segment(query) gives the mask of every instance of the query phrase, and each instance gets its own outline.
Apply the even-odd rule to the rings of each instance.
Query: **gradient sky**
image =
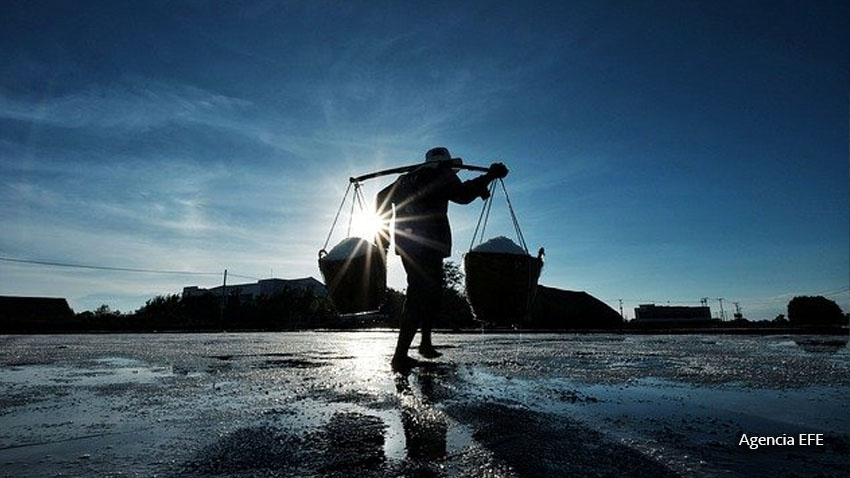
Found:
[[[850,219],[848,191],[848,89],[850,69],[850,8],[845,1],[799,2],[408,2],[4,1],[0,10],[0,257],[135,268],[229,272],[254,277],[320,277],[316,260],[350,176],[422,161],[425,150],[443,144],[471,165],[501,160],[512,170],[505,180],[530,249],[545,245],[547,260],[541,284],[590,293],[616,307],[622,298],[629,318],[638,302],[694,305],[707,296],[716,315],[720,296],[728,313],[737,300],[749,319],[774,318],[794,295],[826,294],[848,311]],[[156,294],[181,292],[183,285],[216,286],[221,276],[180,276],[61,268],[0,262],[0,295],[65,296],[77,311],[105,304],[127,311]],[[481,203],[450,207],[457,263],[468,248]],[[494,205],[487,236],[513,234],[501,195]],[[390,263],[390,286],[403,289],[405,279],[397,256]],[[390,179],[365,183],[368,199]]]

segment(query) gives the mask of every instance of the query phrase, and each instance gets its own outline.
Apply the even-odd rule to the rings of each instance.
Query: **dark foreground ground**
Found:
[[[846,476],[850,468],[850,357],[844,341],[832,336],[791,336],[438,335],[445,357],[405,376],[393,375],[387,366],[395,335],[391,332],[257,334],[0,336],[0,476],[374,476],[378,477],[501,476]],[[798,437],[801,433],[821,434],[821,445],[762,446],[754,450],[739,444],[742,436]]]

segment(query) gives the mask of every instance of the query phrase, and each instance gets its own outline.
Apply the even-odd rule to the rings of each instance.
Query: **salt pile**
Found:
[[[367,254],[371,249],[373,247],[371,243],[365,239],[358,237],[350,237],[345,239],[335,246],[325,257],[326,260],[335,261],[341,261]]]
[[[522,255],[528,255],[526,251],[521,247],[508,238],[503,236],[498,236],[483,243],[471,249],[475,252],[481,252],[498,253]]]

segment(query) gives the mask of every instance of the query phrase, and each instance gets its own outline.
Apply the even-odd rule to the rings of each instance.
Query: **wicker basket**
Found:
[[[527,320],[531,312],[543,261],[529,255],[469,251],[464,257],[466,293],[477,320],[500,325],[518,324]]]
[[[370,244],[367,252],[344,260],[332,260],[320,252],[319,265],[330,298],[338,312],[345,314],[368,312],[378,310],[384,298],[386,290],[386,259],[377,246]]]

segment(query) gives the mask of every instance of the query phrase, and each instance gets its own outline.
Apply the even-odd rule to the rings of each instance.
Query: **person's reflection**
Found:
[[[425,368],[421,373],[417,375],[417,378],[423,401],[429,404],[432,404],[436,402],[435,393],[435,377],[438,372],[436,368],[431,369]]]
[[[830,354],[835,353],[848,346],[848,337],[844,336],[833,336],[828,338],[820,337],[805,337],[795,338],[794,340],[797,345],[807,352],[814,353],[826,353]]]
[[[422,368],[416,377],[418,382],[421,395],[417,396],[412,389],[407,375],[396,374],[396,388],[401,397],[401,421],[403,426],[406,443],[406,451],[408,459],[415,462],[424,462],[428,465],[438,465],[445,460],[447,448],[447,422],[443,413],[433,407],[434,399],[434,372]],[[438,470],[442,467],[428,466],[432,470]]]

